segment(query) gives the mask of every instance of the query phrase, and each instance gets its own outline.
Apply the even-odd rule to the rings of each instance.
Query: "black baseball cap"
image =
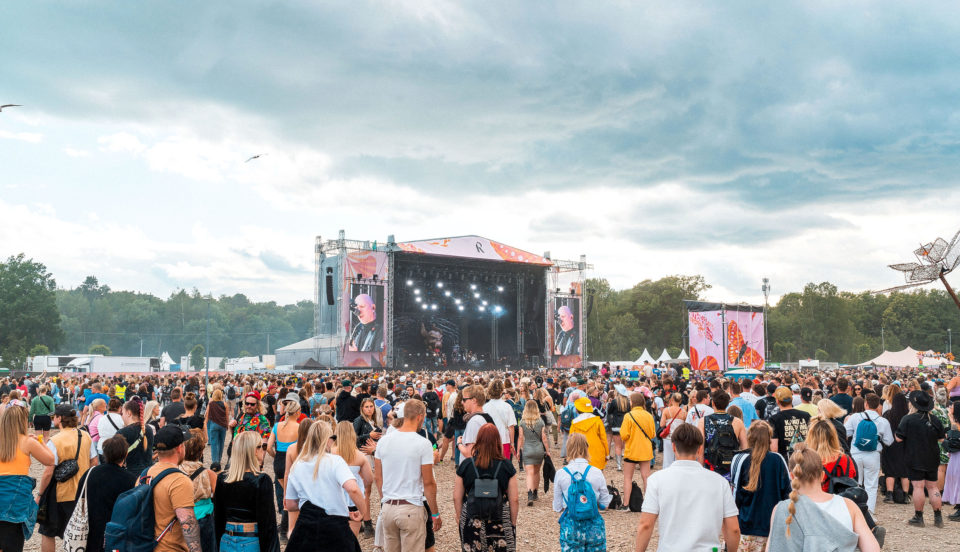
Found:
[[[179,426],[171,424],[172,425],[166,425],[157,432],[154,448],[159,451],[168,451],[176,448],[187,440],[187,436],[185,436],[183,429]]]
[[[771,394],[771,395],[777,390],[778,386],[776,383],[771,382],[767,385],[766,390],[767,388],[767,393]]]
[[[75,409],[68,404],[61,404],[56,406],[54,413],[54,416],[65,417],[75,417],[77,414]]]
[[[456,383],[455,380],[451,379],[450,379],[446,381],[446,385],[450,385],[451,386],[456,387]]]

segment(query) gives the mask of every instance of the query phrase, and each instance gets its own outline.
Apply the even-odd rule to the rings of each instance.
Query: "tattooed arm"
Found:
[[[192,508],[177,508],[175,512],[180,524],[185,543],[189,552],[202,552],[199,525]]]

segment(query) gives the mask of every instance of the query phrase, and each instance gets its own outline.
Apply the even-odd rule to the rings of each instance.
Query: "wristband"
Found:
[[[440,515],[439,513],[430,514],[433,519],[436,519],[440,517]]]

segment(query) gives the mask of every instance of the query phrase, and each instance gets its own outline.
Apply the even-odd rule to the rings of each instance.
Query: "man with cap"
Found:
[[[934,511],[934,522],[937,527],[942,527],[943,523],[941,510],[942,502],[938,485],[939,443],[945,436],[945,429],[939,419],[931,414],[933,407],[933,399],[925,391],[917,390],[910,393],[909,399],[913,412],[903,417],[895,433],[895,437],[898,442],[905,442],[905,454],[908,473],[913,485],[913,501],[916,515],[907,522],[911,525],[924,527],[923,511],[925,502],[925,489]]]
[[[155,552],[201,552],[200,528],[194,512],[194,498],[193,483],[187,475],[180,471],[178,466],[183,462],[185,455],[185,440],[184,430],[179,426],[170,424],[163,427],[157,433],[154,447],[158,461],[147,470],[146,476],[138,484],[149,484],[153,479],[168,470],[172,470],[158,480],[153,490],[154,522],[154,535],[159,538],[162,533],[163,537],[155,547]]]
[[[779,411],[767,420],[773,428],[773,437],[771,441],[771,449],[779,453],[787,462],[794,449],[794,444],[805,441],[809,427],[810,415],[793,407],[793,393],[789,387],[779,387],[773,392],[773,397],[777,404]]]
[[[352,394],[352,382],[348,379],[344,379],[341,384],[342,388],[341,392],[337,395],[335,403],[335,412],[337,421],[348,421],[352,423],[356,418],[360,416],[360,400]]]
[[[48,448],[54,455],[54,463],[44,468],[38,490],[38,504],[42,505],[46,502],[48,514],[47,519],[40,523],[39,530],[42,537],[41,544],[41,552],[55,552],[55,537],[63,538],[64,531],[76,504],[76,495],[79,481],[88,469],[97,464],[98,455],[90,437],[86,432],[78,428],[78,418],[76,410],[68,404],[56,405],[52,422],[60,431],[46,442]],[[76,474],[65,481],[56,482],[53,478],[55,467],[60,463],[75,458],[79,468]]]

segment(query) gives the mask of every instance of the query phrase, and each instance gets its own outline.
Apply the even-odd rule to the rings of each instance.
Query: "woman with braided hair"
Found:
[[[772,552],[798,552],[804,550],[824,550],[852,552],[857,549],[863,552],[880,552],[880,547],[857,505],[851,500],[824,492],[821,485],[823,470],[823,465],[819,454],[802,443],[797,443],[789,462],[792,478],[790,498],[779,503],[773,511],[767,551]]]
[[[135,396],[123,405],[122,414],[124,425],[117,433],[125,438],[128,444],[128,452],[126,460],[126,469],[135,476],[139,477],[143,471],[153,465],[153,449],[155,434],[153,426],[146,423],[144,416],[144,404],[139,396]]]

